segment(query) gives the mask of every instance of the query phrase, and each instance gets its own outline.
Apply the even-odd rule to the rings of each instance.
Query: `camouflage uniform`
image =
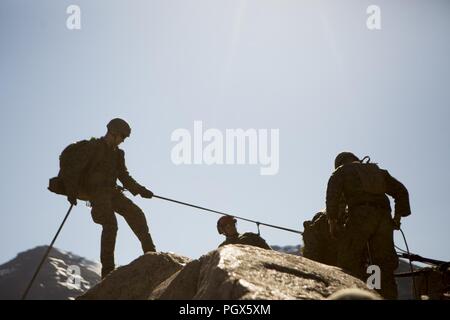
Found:
[[[64,182],[65,189],[68,195],[75,195],[79,199],[89,200],[92,207],[91,214],[94,222],[102,225],[101,250],[102,276],[104,276],[115,268],[114,253],[117,230],[117,223],[115,212],[123,216],[141,243],[144,252],[155,251],[155,247],[151,238],[145,216],[141,209],[118,190],[116,183],[117,179],[121,181],[124,187],[135,196],[147,189],[136,182],[130,175],[125,165],[124,151],[116,147],[109,147],[104,138],[97,139],[93,138],[91,140],[79,142],[79,151],[72,155],[76,159],[70,159],[71,166],[62,166],[59,176]]]
[[[395,214],[404,217],[410,215],[410,208],[408,192],[404,185],[391,176],[386,170],[382,170],[375,164],[365,164],[358,162],[352,162],[338,167],[329,179],[326,198],[326,210],[329,219],[338,219],[340,197],[343,195],[348,208],[349,213],[344,232],[339,240],[338,258],[337,265],[364,280],[368,277],[365,268],[365,260],[368,246],[369,244],[371,263],[380,267],[381,271],[381,286],[380,293],[387,299],[397,299],[397,289],[393,273],[398,265],[398,261],[394,247],[393,238],[393,224],[390,203],[386,193],[395,199]]]
[[[242,234],[238,234],[235,236],[231,236],[227,237],[225,241],[220,244],[219,247],[221,247],[230,244],[239,244],[255,246],[260,248],[272,250],[272,248],[268,245],[264,239],[257,234],[249,232]]]

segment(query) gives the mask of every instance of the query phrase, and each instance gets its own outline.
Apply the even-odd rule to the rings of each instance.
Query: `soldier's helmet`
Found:
[[[109,132],[122,135],[124,138],[129,137],[131,133],[131,129],[128,123],[124,120],[119,118],[115,118],[110,121],[107,126],[108,132]]]
[[[228,216],[222,216],[217,222],[217,229],[219,234],[223,234],[223,227],[228,224],[232,223],[236,223],[237,220],[232,216],[226,215]]]
[[[342,152],[338,154],[335,159],[335,169],[336,169],[342,165],[345,164],[350,163],[355,161],[359,161],[359,158],[354,155],[353,153],[349,152]]]

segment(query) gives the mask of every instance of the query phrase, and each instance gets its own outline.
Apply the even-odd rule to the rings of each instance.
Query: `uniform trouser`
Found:
[[[379,293],[386,299],[397,299],[397,288],[394,276],[394,272],[398,265],[398,261],[394,246],[393,237],[393,225],[390,210],[377,208],[366,206],[359,206],[351,210],[349,217],[347,221],[345,231],[340,240],[338,252],[338,266],[346,270],[355,276],[365,281],[372,275],[366,272],[368,247],[372,265],[376,265],[380,268],[381,274]]]
[[[92,208],[91,213],[94,222],[102,225],[101,246],[101,253],[100,257],[102,265],[102,277],[106,276],[110,271],[114,270],[115,266],[114,257],[115,244],[118,227],[115,212],[123,216],[130,227],[141,243],[144,252],[155,251],[155,247],[151,238],[145,216],[141,209],[119,191],[114,190],[114,192],[96,192],[92,195],[90,200]]]

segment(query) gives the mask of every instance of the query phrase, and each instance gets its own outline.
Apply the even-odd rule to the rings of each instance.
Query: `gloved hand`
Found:
[[[338,227],[338,221],[335,219],[329,219],[328,222],[329,226],[329,230],[330,234],[333,239],[337,239]]]
[[[67,198],[67,199],[71,205],[72,205],[76,206],[77,204],[77,199],[76,197],[72,195],[68,195]]]
[[[142,196],[140,197],[151,199],[153,196],[154,195],[153,192],[152,192],[144,187],[143,187],[139,194]]]
[[[401,224],[400,219],[401,221],[401,216],[399,215],[395,215],[393,219],[392,219],[394,230],[400,230],[400,226]]]

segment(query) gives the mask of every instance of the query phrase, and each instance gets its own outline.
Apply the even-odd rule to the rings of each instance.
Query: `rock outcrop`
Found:
[[[413,288],[413,282],[412,277],[397,277],[396,281],[398,289],[398,300],[409,300],[416,299]],[[297,255],[302,255],[302,249],[299,245],[295,246],[279,246],[273,245],[271,248],[277,251]],[[410,272],[410,266],[408,262],[403,259],[399,259],[399,265],[394,274],[399,274],[407,272]],[[413,270],[417,270],[421,268],[413,263]]]
[[[213,251],[195,260],[180,256],[173,253],[149,253],[140,257],[126,266],[120,267],[100,282],[100,265],[72,253],[53,248],[28,295],[28,299],[75,299],[120,299],[325,299],[344,288],[358,288],[372,293],[363,282],[345,273],[338,268],[322,264],[299,256],[299,247],[292,246],[284,247],[271,246],[281,252],[240,245],[229,245]],[[16,258],[0,266],[0,300],[9,299],[20,299],[24,291],[47,247],[41,246],[18,254]],[[422,269],[423,276],[416,278],[417,291],[431,299],[448,298],[449,271],[445,272]],[[412,292],[411,278],[397,278],[399,286],[399,299],[413,299]],[[398,271],[409,272],[409,265],[401,259]]]
[[[125,266],[119,267],[107,276],[104,280],[87,292],[76,299],[97,300],[117,300],[121,299],[132,300],[139,300],[146,299],[156,286],[181,269],[191,260],[191,259],[170,253],[147,253]]]
[[[325,299],[333,293],[344,288],[356,288],[368,290],[366,284],[336,268],[318,263],[299,256],[262,249],[253,246],[233,245],[227,245],[189,263],[181,270],[162,283],[149,295],[150,299],[284,299]]]

